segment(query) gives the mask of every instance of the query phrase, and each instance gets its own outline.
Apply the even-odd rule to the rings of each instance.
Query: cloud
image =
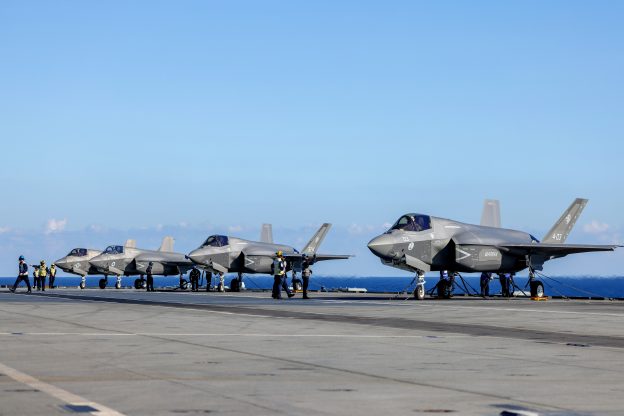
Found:
[[[610,224],[603,223],[596,220],[592,220],[590,223],[586,224],[583,226],[583,230],[587,233],[592,234],[600,234],[604,233],[612,228],[608,225]]]
[[[11,230],[11,228],[7,226],[8,227],[0,227],[0,234],[4,234],[10,232]]]
[[[93,224],[88,227],[88,231],[98,233],[102,232],[106,230],[106,228],[98,224]]]
[[[234,233],[241,232],[243,229],[243,227],[239,225],[233,225],[235,226],[230,226],[229,225],[228,230],[230,233]]]
[[[361,225],[357,224],[351,224],[348,228],[348,233],[358,235],[363,233],[364,229]]]
[[[387,229],[383,227],[379,227],[369,224],[357,224],[353,223],[347,228],[347,232],[351,235],[358,235],[369,234],[374,232],[378,232]]]
[[[53,233],[62,232],[66,227],[67,223],[67,219],[58,220],[56,219],[49,219],[45,227],[45,234],[49,234]]]

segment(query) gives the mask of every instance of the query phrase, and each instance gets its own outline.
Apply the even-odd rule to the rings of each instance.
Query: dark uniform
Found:
[[[150,262],[146,270],[147,282],[147,291],[154,291],[153,281],[152,268],[152,263]]]
[[[491,276],[491,273],[487,272],[484,272],[481,274],[480,281],[481,297],[488,297],[489,295],[489,284]]]
[[[197,268],[193,268],[190,273],[191,289],[193,291],[198,291],[200,272]]]
[[[503,273],[499,274],[499,279],[501,287],[501,296],[504,297],[508,297],[509,295],[509,288],[508,284],[509,284],[508,280],[507,275],[506,273]]]
[[[308,299],[308,290],[309,280],[312,274],[312,271],[310,267],[310,261],[305,257],[302,263],[302,269],[303,291],[303,299]]]
[[[20,257],[18,268],[18,276],[12,288],[8,289],[12,292],[14,292],[21,281],[25,281],[28,288],[28,293],[31,293],[31,287],[28,275],[28,266],[24,261],[23,257]]]

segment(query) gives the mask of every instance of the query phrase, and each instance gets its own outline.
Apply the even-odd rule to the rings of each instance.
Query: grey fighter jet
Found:
[[[251,241],[223,235],[210,235],[199,248],[191,252],[187,257],[195,263],[210,273],[224,274],[234,272],[238,274],[238,278],[232,280],[230,286],[232,291],[238,291],[242,286],[242,279],[243,273],[254,274],[270,274],[273,261],[277,251],[282,251],[288,263],[288,271],[293,271],[293,279],[296,272],[300,272],[304,256],[308,258],[311,265],[319,261],[343,259],[348,259],[351,255],[339,255],[317,254],[317,250],[331,227],[331,224],[324,223],[300,252],[291,246],[273,243],[271,233],[263,228],[262,242]]]
[[[80,285],[80,289],[84,289],[86,285],[86,275],[92,275],[101,274],[99,270],[89,263],[90,260],[102,253],[100,250],[96,250],[83,248],[74,248],[65,256],[54,262],[55,265],[65,272],[82,276]]]
[[[141,275],[141,278],[135,280],[134,286],[138,289],[143,287],[144,279],[148,265],[152,262],[152,274],[165,276],[180,275],[181,287],[186,286],[181,276],[193,267],[193,263],[183,254],[173,252],[173,245],[174,241],[172,237],[164,237],[161,246],[157,251],[151,250],[137,249],[134,240],[128,240],[124,246],[112,245],[99,255],[91,259],[89,263],[105,276],[99,283],[100,288],[105,289],[108,275],[117,275],[116,289],[121,287],[121,276]]]
[[[424,272],[446,270],[450,272],[478,272],[515,273],[528,268],[532,296],[543,296],[543,283],[536,279],[535,272],[543,270],[543,266],[546,261],[577,253],[615,250],[616,245],[590,245],[564,244],[573,227],[588,201],[584,199],[576,199],[547,233],[541,242],[533,236],[525,232],[488,226],[473,225],[422,214],[408,214],[401,216],[388,231],[370,241],[367,247],[379,258],[383,264],[416,273],[417,283],[414,294],[417,299],[424,299]]]

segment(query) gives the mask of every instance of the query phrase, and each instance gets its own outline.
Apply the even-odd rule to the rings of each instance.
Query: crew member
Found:
[[[56,275],[56,267],[54,263],[53,263],[50,268],[49,273],[49,288],[51,289],[55,288],[54,284]]]
[[[508,288],[508,282],[506,273],[499,273],[499,279],[501,287],[501,296],[503,297],[507,297],[509,289]]]
[[[11,292],[15,292],[16,289],[22,280],[26,282],[28,289],[27,293],[31,293],[31,287],[28,275],[28,266],[25,261],[24,256],[20,256],[18,266],[18,276],[12,288],[8,288]]]
[[[285,258],[284,257],[282,252],[280,250],[281,255],[280,253],[282,264],[282,268],[284,272],[282,276],[281,283],[281,287],[287,294],[289,299],[296,295],[292,292],[291,292],[288,286],[287,278],[287,274],[288,264]]]
[[[513,282],[513,278],[511,273],[505,273],[505,285],[507,288],[507,297],[510,298],[513,293],[514,286]]]
[[[44,260],[40,260],[40,266],[38,272],[37,290],[45,291],[45,283],[47,275],[47,268]]]
[[[278,251],[272,265],[272,271],[274,276],[274,280],[273,291],[272,295],[274,299],[281,299],[281,289],[283,288],[286,292],[289,298],[295,295],[289,291],[286,280],[286,262],[283,256],[282,251]]]
[[[280,253],[278,250],[271,266],[273,277],[274,275],[274,281],[272,289],[272,299],[281,299],[281,283],[282,275]]]
[[[193,291],[198,291],[200,272],[196,267],[195,267],[194,266],[190,273],[191,289]]]
[[[33,268],[33,289],[37,288],[38,285],[39,287],[39,266],[35,264],[34,264],[30,266],[34,267]]]
[[[147,285],[147,291],[154,291],[153,280],[153,276],[152,272],[153,262],[149,262],[146,272],[147,280],[146,279]]]
[[[491,279],[491,273],[489,272],[482,272],[480,279],[480,282],[481,296],[485,298],[485,297],[489,297],[489,283]]]
[[[303,255],[302,268],[303,291],[303,299],[309,299],[308,294],[308,290],[309,280],[312,274],[311,263],[309,259],[306,254]]]
[[[508,290],[508,297],[512,297],[514,293],[515,284],[514,281],[514,277],[515,273],[509,273],[508,276],[508,286],[507,284]]]

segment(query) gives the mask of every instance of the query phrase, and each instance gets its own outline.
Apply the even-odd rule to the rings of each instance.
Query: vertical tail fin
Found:
[[[311,239],[302,250],[302,253],[307,255],[312,256],[316,253],[318,248],[324,239],[331,226],[332,225],[328,223],[324,223],[314,235]]]
[[[136,240],[132,239],[129,239],[125,241],[124,247],[132,248],[136,248]]]
[[[544,237],[541,243],[550,244],[561,244],[565,242],[580,215],[587,204],[588,200],[586,199],[577,198],[562,215],[558,220]]]
[[[161,245],[158,251],[163,252],[173,252],[174,248],[174,238],[170,236],[167,236],[163,238]]]
[[[261,230],[260,241],[264,243],[268,243],[272,244],[273,242],[272,225],[270,224],[263,224]]]
[[[484,202],[483,210],[481,220],[481,225],[486,226],[500,228],[501,226],[500,207],[500,203],[498,200],[486,199]]]

